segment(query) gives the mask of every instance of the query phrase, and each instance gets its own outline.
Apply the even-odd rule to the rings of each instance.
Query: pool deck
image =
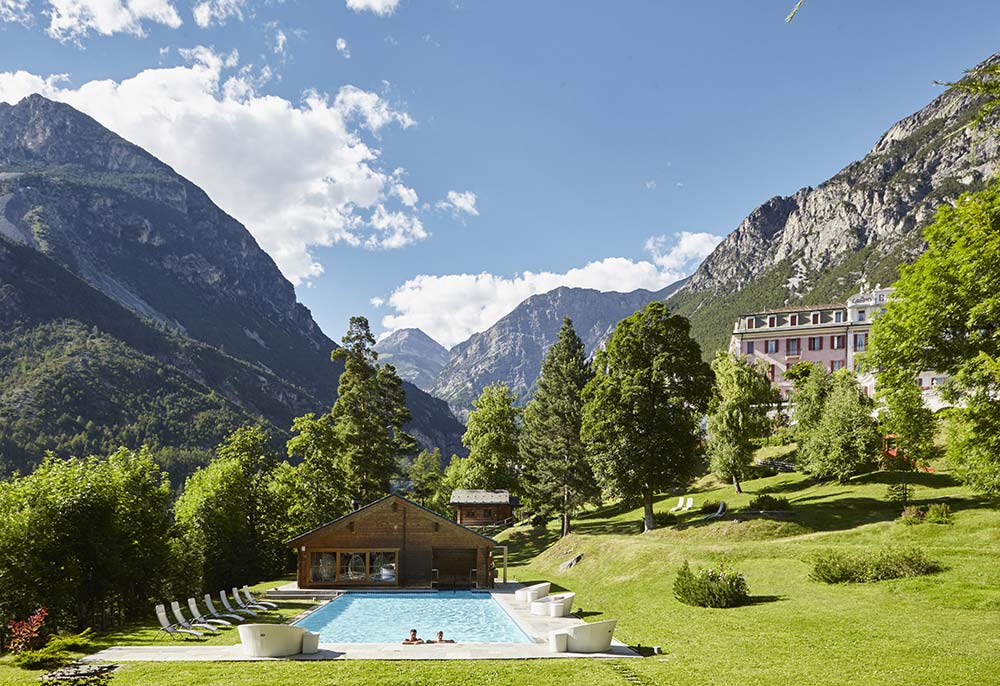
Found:
[[[398,643],[377,643],[321,644],[318,653],[284,658],[258,658],[245,655],[241,645],[215,646],[192,645],[132,646],[115,646],[83,658],[88,662],[175,661],[225,661],[292,660],[297,661],[338,660],[471,660],[581,658],[636,658],[639,654],[615,640],[610,652],[589,654],[549,652],[548,633],[552,630],[583,624],[582,620],[575,617],[555,618],[532,615],[528,608],[514,602],[514,591],[522,586],[511,582],[494,589],[490,592],[533,642],[529,643],[472,643],[405,645]]]

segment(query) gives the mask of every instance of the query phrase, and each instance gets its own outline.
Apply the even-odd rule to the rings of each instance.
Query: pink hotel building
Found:
[[[844,304],[833,304],[809,307],[800,306],[781,308],[764,312],[741,315],[735,324],[730,345],[730,352],[763,360],[767,366],[770,377],[785,398],[793,384],[783,375],[790,366],[802,361],[817,362],[831,372],[843,368],[856,369],[855,356],[866,351],[872,318],[884,311],[886,302],[892,292],[891,288],[882,289],[877,286],[874,291],[853,296]],[[859,375],[859,381],[868,395],[874,392],[874,378],[869,374]],[[931,386],[933,379],[927,379],[927,387]]]

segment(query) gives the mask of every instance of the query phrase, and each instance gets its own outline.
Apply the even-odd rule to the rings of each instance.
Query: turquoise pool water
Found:
[[[419,638],[433,639],[440,629],[446,637],[461,643],[529,643],[529,639],[506,612],[488,593],[465,591],[442,591],[417,593],[380,593],[348,592],[294,624],[320,633],[322,643],[389,643],[400,642],[407,637],[411,628],[417,629]]]

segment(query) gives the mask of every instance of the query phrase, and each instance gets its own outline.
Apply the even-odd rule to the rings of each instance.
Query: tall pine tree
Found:
[[[587,362],[584,345],[574,330],[571,319],[564,317],[558,340],[549,350],[544,361],[536,392],[524,411],[524,423],[519,447],[524,473],[522,489],[533,508],[541,515],[560,512],[562,536],[570,532],[572,514],[585,503],[597,499],[600,494],[581,439],[581,429],[583,405],[582,390],[593,375]]]

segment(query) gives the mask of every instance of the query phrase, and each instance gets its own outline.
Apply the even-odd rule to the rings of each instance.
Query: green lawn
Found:
[[[704,501],[724,499],[735,513],[724,520],[705,524],[691,522],[701,513],[688,513],[676,526],[641,534],[641,511],[607,506],[576,521],[573,535],[560,541],[553,530],[512,529],[502,535],[519,565],[510,571],[519,580],[547,579],[578,594],[576,603],[588,621],[618,618],[617,638],[633,645],[662,646],[665,654],[627,662],[574,660],[466,662],[189,663],[129,664],[114,679],[117,684],[262,683],[272,684],[335,683],[356,679],[379,684],[623,684],[634,683],[691,685],[814,684],[1000,684],[997,663],[1000,647],[1000,509],[956,484],[946,472],[917,475],[917,501],[947,501],[956,512],[954,525],[904,525],[894,520],[899,507],[885,502],[886,475],[876,473],[857,478],[851,484],[815,483],[800,474],[784,474],[745,483],[743,496],[703,479],[694,495],[696,508]],[[864,585],[829,586],[808,580],[811,557],[828,548],[854,550],[887,544],[916,544],[945,566],[934,576]],[[754,602],[750,606],[721,610],[691,608],[671,597],[675,571],[685,559],[697,566],[725,559],[747,576]],[[788,497],[797,515],[789,521],[740,520],[738,510],[761,491]],[[149,641],[149,627],[135,627],[102,638],[102,644]],[[32,684],[37,674],[14,669],[0,661],[0,683]],[[558,563],[583,552],[581,564],[560,574]],[[656,507],[660,516],[676,502],[677,495],[660,497]],[[235,642],[234,632],[212,641]],[[286,604],[286,617],[302,607]]]

